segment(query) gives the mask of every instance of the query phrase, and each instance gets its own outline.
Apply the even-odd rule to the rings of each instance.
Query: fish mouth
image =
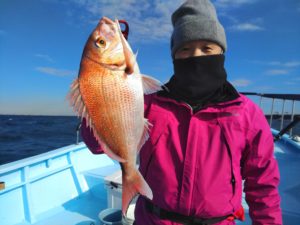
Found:
[[[100,22],[104,21],[103,22],[110,25],[114,25],[114,21],[110,19],[109,18],[104,16],[104,18],[103,16],[100,20]]]

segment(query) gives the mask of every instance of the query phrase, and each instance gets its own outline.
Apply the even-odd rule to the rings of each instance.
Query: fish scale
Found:
[[[122,96],[119,95],[120,91],[120,84],[118,84],[117,79],[119,79],[119,76],[100,76],[97,74],[95,74],[95,78],[91,81],[96,83],[95,88],[97,90],[93,90],[94,98],[90,99],[87,103],[87,107],[91,109],[90,112],[90,116],[94,118],[94,123],[95,128],[105,142],[107,143],[111,150],[118,153],[120,148],[119,146],[127,147],[126,140],[127,136],[122,135],[124,132],[123,126],[126,118],[126,111],[121,108],[126,107],[124,104],[120,104]],[[85,88],[83,84],[81,87],[86,90],[81,92],[84,99],[86,94],[88,97],[91,90],[91,86],[89,83]],[[129,134],[132,132],[128,129],[126,132]],[[107,107],[108,104],[115,107]],[[99,104],[100,101],[103,104]],[[98,88],[100,85],[101,89]]]

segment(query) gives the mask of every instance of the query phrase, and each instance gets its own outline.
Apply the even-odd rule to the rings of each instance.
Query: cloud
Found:
[[[300,61],[291,61],[285,62],[275,61],[271,61],[273,62],[268,62],[265,64],[272,66],[278,66],[292,68],[292,67],[296,67],[300,66]]]
[[[299,67],[300,65],[300,61],[298,60],[293,60],[284,62],[280,61],[264,61],[252,60],[254,61],[249,61],[256,64],[258,64],[270,66],[275,66],[279,67],[292,68]]]
[[[237,79],[230,82],[232,83],[232,84],[237,87],[245,87],[249,86],[252,82],[250,80],[244,79]]]
[[[229,15],[230,19],[233,23],[233,25],[228,27],[229,30],[236,31],[251,31],[249,32],[258,31],[262,31],[266,29],[263,27],[264,19],[260,17],[254,18],[252,18],[246,22],[242,22],[235,18],[233,20],[232,15]]]
[[[294,85],[298,87],[299,87],[300,78],[298,77],[294,78],[288,80],[284,82],[284,84],[288,85],[292,85],[290,86]]]
[[[216,7],[224,8],[235,7],[239,7],[246,4],[252,4],[256,2],[258,0],[215,0],[214,3]]]
[[[260,26],[253,23],[238,23],[240,24],[236,24],[228,28],[231,30],[238,31],[260,31],[264,30],[264,28]]]
[[[146,0],[109,0],[111,1],[103,0],[68,0],[78,6],[78,12],[72,12],[70,15],[78,15],[78,13],[82,16],[81,22],[95,24],[103,15],[111,18],[126,19],[130,25],[130,31],[132,33],[131,37],[138,41],[168,40],[172,31],[172,28],[170,16],[175,9],[184,1],[182,0],[156,0],[152,1]]]
[[[284,62],[280,61],[256,61],[258,60],[250,62],[258,64],[265,66],[267,66],[273,68],[266,71],[265,70],[265,74],[271,76],[276,76],[287,75],[294,71],[298,67],[300,67],[300,61],[298,60],[293,60]]]
[[[266,71],[266,74],[269,75],[285,75],[289,74],[290,71],[289,70],[281,69],[274,69]]]
[[[288,67],[296,67],[300,66],[300,61],[291,61],[289,62],[283,63],[283,66]]]
[[[168,41],[172,32],[171,15],[177,7],[178,8],[185,0],[155,0],[151,1],[147,0],[109,0],[67,0],[75,6],[66,12],[68,17],[72,20],[76,20],[76,18],[81,18],[78,22],[71,23],[78,26],[79,23],[85,26],[87,24],[96,24],[103,15],[111,18],[126,19],[130,25],[130,42],[149,42],[157,40],[162,41]],[[213,2],[216,7],[221,7],[219,15],[229,15],[227,9],[254,3],[259,0],[215,0]],[[232,30],[241,31],[260,31],[265,29],[257,22],[251,21],[248,23],[238,23],[237,20],[231,28]]]
[[[266,75],[276,76],[277,75],[287,75],[296,70],[297,70],[297,67],[300,67],[300,61],[298,60],[282,61],[266,61],[254,60],[249,62],[253,63],[269,67],[269,68],[271,68],[266,71],[265,72]]]
[[[39,72],[51,75],[62,77],[70,76],[74,76],[75,73],[76,75],[76,72],[71,70],[59,69],[51,67],[36,67],[35,70]]]
[[[51,56],[44,54],[40,54],[38,53],[34,55],[35,57],[40,58],[48,62],[52,62],[51,63],[55,61],[50,57]]]
[[[217,7],[218,15],[219,17],[223,17],[229,20],[229,22],[234,25],[228,26],[228,30],[231,31],[242,31],[253,32],[262,31],[266,29],[262,26],[263,20],[263,18],[257,18],[251,19],[247,21],[241,21],[235,16],[238,14],[230,12],[234,9],[252,4],[256,4],[259,0],[214,0],[213,2],[216,7]]]

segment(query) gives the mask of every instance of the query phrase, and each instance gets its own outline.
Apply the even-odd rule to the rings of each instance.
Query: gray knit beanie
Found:
[[[173,33],[171,39],[171,45],[172,57],[174,58],[175,53],[182,44],[189,41],[200,40],[205,40],[214,42],[218,44],[222,47],[225,53],[227,48],[225,32],[223,27],[220,23],[217,17],[216,11],[212,3],[208,0],[188,0],[180,6],[172,15]]]

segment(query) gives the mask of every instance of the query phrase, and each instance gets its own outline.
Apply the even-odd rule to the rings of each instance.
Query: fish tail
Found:
[[[138,194],[140,194],[151,200],[153,199],[153,194],[149,186],[146,182],[141,174],[137,169],[136,172],[133,176],[130,176],[130,178],[126,178],[126,176],[122,175],[122,193],[123,191],[122,198],[122,212],[124,216],[125,216],[130,203],[134,197]]]

